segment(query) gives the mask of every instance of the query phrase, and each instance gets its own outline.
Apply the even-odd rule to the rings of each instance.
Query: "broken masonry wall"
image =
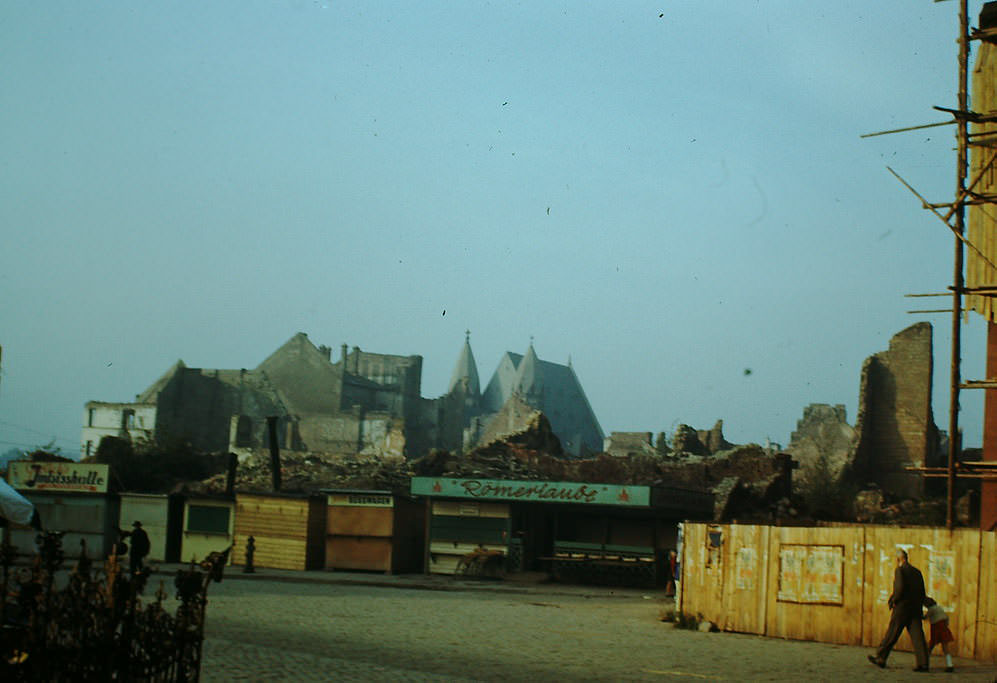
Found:
[[[382,412],[366,412],[358,407],[349,412],[332,416],[322,415],[308,415],[300,416],[297,425],[298,432],[307,449],[339,456],[358,454],[394,455],[400,456],[404,453],[406,440],[402,420]]]
[[[799,479],[804,480],[809,478],[823,458],[831,475],[836,479],[842,474],[848,465],[853,452],[856,435],[855,429],[847,423],[845,406],[841,404],[833,405],[818,403],[805,406],[802,417],[797,423],[796,430],[792,432],[789,446],[785,449],[799,464]]]
[[[924,490],[923,479],[918,473],[904,471],[908,467],[922,467],[932,464],[937,450],[938,432],[933,419],[931,400],[933,359],[932,354],[932,328],[930,323],[917,323],[894,335],[887,350],[869,357],[862,366],[858,413],[856,425],[857,439],[852,459],[851,476],[859,484],[876,483],[889,495],[908,497],[921,496]]]
[[[541,412],[530,405],[518,395],[513,393],[498,412],[491,417],[486,424],[476,446],[484,446],[507,437],[525,432],[529,429],[530,425]]]
[[[696,430],[698,439],[708,453],[712,454],[720,451],[729,449],[735,446],[724,438],[722,430],[723,426],[723,419],[718,419],[713,427],[708,430]]]
[[[614,431],[604,441],[604,451],[615,457],[625,457],[630,454],[653,455],[655,451],[652,444],[652,432],[620,432]]]

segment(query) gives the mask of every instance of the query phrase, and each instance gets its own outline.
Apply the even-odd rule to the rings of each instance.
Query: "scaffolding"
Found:
[[[951,333],[950,392],[947,463],[945,467],[916,467],[907,469],[929,478],[945,477],[947,486],[946,527],[951,530],[954,526],[956,478],[979,479],[985,482],[997,482],[997,460],[960,461],[959,400],[961,390],[997,391],[997,378],[963,381],[961,374],[961,319],[964,311],[977,310],[993,323],[997,299],[997,230],[982,228],[987,234],[982,247],[966,233],[966,207],[975,207],[997,225],[997,211],[987,213],[986,206],[997,206],[997,193],[985,191],[995,187],[997,156],[997,125],[997,111],[979,112],[971,110],[969,104],[969,60],[971,43],[976,41],[997,47],[997,3],[986,4],[981,15],[981,27],[970,30],[967,0],[959,0],[958,96],[956,108],[934,107],[937,111],[950,115],[950,120],[870,134],[863,137],[903,132],[944,125],[956,125],[957,154],[955,200],[944,203],[931,203],[893,169],[886,167],[921,203],[923,208],[930,211],[946,225],[954,235],[953,281],[947,294],[911,294],[906,296],[951,296],[951,308],[908,311],[912,313],[951,313]],[[976,267],[970,270],[978,277],[967,286],[965,252],[967,248]],[[970,150],[979,161],[973,177],[969,180]],[[980,273],[988,273],[990,280],[979,282]],[[964,307],[963,295],[975,302]],[[988,431],[985,425],[984,436],[985,458]],[[970,124],[978,127],[970,133]]]

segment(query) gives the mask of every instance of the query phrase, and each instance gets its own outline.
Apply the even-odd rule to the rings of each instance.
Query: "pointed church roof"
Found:
[[[467,387],[470,394],[476,396],[480,394],[480,383],[475,360],[469,342],[469,330],[466,334],[465,343],[461,351],[451,377],[448,392],[452,392],[462,380],[467,380]]]
[[[537,397],[540,408],[548,418],[555,433],[561,441],[565,451],[576,457],[582,452],[582,447],[590,451],[597,452],[603,448],[603,433],[573,366],[564,365],[540,359],[534,365],[542,374],[543,394]],[[482,394],[482,410],[486,413],[498,412],[516,389],[525,357],[507,350],[502,356],[497,367]]]
[[[517,374],[514,386],[514,390],[523,395],[534,394],[539,394],[543,389],[544,382],[539,360],[536,355],[532,341],[525,355],[517,368]]]

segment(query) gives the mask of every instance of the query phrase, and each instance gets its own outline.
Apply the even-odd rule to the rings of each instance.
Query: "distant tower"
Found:
[[[540,410],[543,406],[544,382],[539,360],[535,352],[532,337],[530,345],[517,370],[517,374],[513,387],[513,391],[518,394],[530,405]]]
[[[480,383],[475,361],[469,341],[470,330],[466,330],[465,335],[465,343],[462,348],[452,374],[448,390],[450,394],[460,392],[464,394],[464,409],[465,413],[463,422],[465,423],[479,411],[481,394],[480,389]]]

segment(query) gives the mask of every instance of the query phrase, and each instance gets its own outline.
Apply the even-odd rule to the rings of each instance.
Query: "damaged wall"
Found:
[[[847,423],[845,406],[841,404],[832,405],[819,403],[809,404],[804,410],[802,418],[798,421],[796,429],[791,435],[790,443],[786,450],[799,464],[799,478],[804,481],[810,476],[822,458],[826,461],[829,471],[833,477],[838,478],[850,463],[856,435],[855,429]]]
[[[615,457],[625,457],[629,455],[656,455],[653,445],[651,432],[620,432],[614,431],[604,441],[604,451],[608,454]]]
[[[933,419],[931,403],[932,373],[932,326],[923,321],[907,328],[891,338],[888,350],[869,357],[862,366],[856,431],[858,435],[852,460],[851,474],[858,484],[875,483],[889,494],[901,496],[920,496],[923,492],[923,478],[916,473],[905,472],[905,467],[933,465],[937,451],[938,432]]]
[[[477,443],[484,446],[508,436],[525,432],[541,412],[530,405],[517,394],[513,394],[504,404],[500,410],[488,419]]]

